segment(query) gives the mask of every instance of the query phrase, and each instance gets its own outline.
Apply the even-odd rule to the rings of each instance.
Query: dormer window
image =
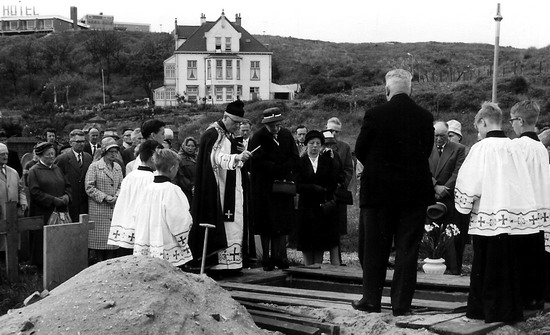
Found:
[[[216,52],[220,52],[221,51],[222,41],[221,37],[216,37],[215,40],[215,48]]]
[[[231,50],[231,37],[225,37],[225,50],[226,52],[230,52]]]

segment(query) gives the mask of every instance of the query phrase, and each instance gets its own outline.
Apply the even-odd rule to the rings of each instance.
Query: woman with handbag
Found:
[[[95,228],[89,231],[89,238],[88,245],[91,263],[105,260],[117,256],[116,250],[119,246],[107,245],[108,239],[114,207],[118,196],[123,178],[122,168],[116,161],[119,154],[119,147],[116,142],[112,137],[106,137],[101,141],[102,153],[102,158],[92,163],[89,168],[85,180],[85,188],[88,195],[89,209],[89,216],[90,220],[95,222]]]
[[[45,225],[47,225],[53,212],[67,212],[69,203],[71,198],[71,186],[67,179],[59,167],[54,162],[56,155],[55,149],[52,143],[46,142],[41,142],[35,148],[35,153],[38,157],[38,161],[29,171],[28,179],[30,198],[30,205],[29,212],[30,216],[43,216]],[[42,266],[43,262],[43,230],[30,231],[31,254],[33,265]]]
[[[254,233],[260,235],[262,248],[262,266],[265,271],[272,271],[275,266],[280,269],[288,269],[288,262],[286,250],[286,238],[290,231],[295,220],[294,213],[294,196],[296,192],[296,187],[294,183],[294,175],[299,157],[292,133],[288,129],[281,127],[281,123],[284,118],[279,107],[266,109],[263,113],[263,127],[254,134],[248,145],[248,150],[255,151],[250,164],[251,169],[252,211],[254,219]]]
[[[337,246],[339,242],[339,229],[337,217],[337,207],[334,198],[334,193],[337,183],[337,173],[333,159],[329,156],[320,154],[325,141],[323,134],[316,130],[312,130],[306,134],[307,155],[300,157],[296,181],[299,198],[298,208],[300,215],[298,234],[298,250],[302,251],[304,258],[304,266],[322,262],[324,252]],[[331,263],[340,264],[338,259],[331,259]]]

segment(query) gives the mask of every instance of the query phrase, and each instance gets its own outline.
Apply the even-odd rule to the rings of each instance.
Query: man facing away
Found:
[[[69,207],[69,213],[73,222],[79,222],[79,218],[80,214],[88,214],[88,196],[85,190],[85,177],[89,167],[92,162],[92,156],[86,152],[83,151],[86,140],[84,131],[78,129],[74,129],[69,133],[70,139],[71,150],[57,157],[55,163],[61,170],[68,180],[71,185],[72,192],[72,198]]]
[[[227,105],[223,118],[208,127],[200,138],[197,162],[197,171],[195,183],[195,190],[192,207],[193,224],[190,235],[190,246],[195,260],[199,261],[202,257],[202,250],[205,233],[204,228],[198,225],[202,223],[207,223],[215,226],[208,234],[206,263],[213,270],[241,270],[243,265],[242,258],[242,249],[245,218],[241,168],[251,156],[251,152],[237,148],[237,143],[234,139],[234,134],[238,131],[240,123],[244,121],[244,104],[238,100]]]
[[[459,224],[464,222],[464,220],[455,220],[454,199],[454,189],[458,172],[464,161],[465,157],[465,147],[459,143],[451,142],[449,136],[449,127],[447,123],[443,121],[436,121],[434,124],[434,146],[429,159],[430,169],[432,176],[432,181],[436,200],[445,204],[447,208],[447,212],[442,219],[442,224],[456,224],[460,231],[459,235],[455,237],[445,251],[445,260],[451,274],[460,275],[462,264],[462,256],[468,228],[467,223],[464,227]]]
[[[382,292],[386,275],[386,268],[393,241],[396,247],[395,268],[391,290],[391,299],[392,309],[395,316],[409,314],[416,283],[418,254],[425,221],[427,206],[435,202],[428,160],[434,141],[433,115],[415,103],[409,96],[411,92],[411,75],[408,71],[397,69],[386,73],[386,94],[388,102],[365,112],[362,127],[355,146],[357,159],[365,166],[361,177],[359,243],[359,256],[363,270],[363,296],[361,300],[352,302],[355,309],[368,312],[380,312]]]
[[[535,131],[536,124],[540,113],[540,106],[534,101],[527,100],[519,102],[512,107],[509,120],[514,131],[518,137],[512,141],[513,146],[517,146],[518,151],[524,154],[529,172],[537,206],[539,222],[543,230],[529,234],[515,235],[518,245],[517,251],[520,255],[522,299],[524,308],[531,310],[544,308],[545,283],[549,284],[545,279],[547,268],[543,266],[545,255],[545,247],[544,230],[550,231],[550,177],[549,156],[545,146],[540,141]]]

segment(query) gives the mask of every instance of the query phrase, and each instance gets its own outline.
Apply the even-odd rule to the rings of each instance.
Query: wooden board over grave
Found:
[[[80,222],[67,224],[44,226],[44,262],[43,283],[44,289],[51,290],[84,269],[88,266],[88,231],[94,227],[93,222],[89,222],[88,215],[82,214],[80,217]]]

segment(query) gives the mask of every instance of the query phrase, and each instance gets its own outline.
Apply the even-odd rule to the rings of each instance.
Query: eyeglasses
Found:
[[[340,131],[336,130],[330,129],[330,132],[334,134],[334,133],[338,134]]]
[[[75,141],[71,141],[74,143],[85,143],[85,140],[73,140]]]
[[[510,125],[511,123],[512,125],[515,120],[519,120],[522,118],[519,117],[515,117],[517,118],[511,118],[509,121]]]

